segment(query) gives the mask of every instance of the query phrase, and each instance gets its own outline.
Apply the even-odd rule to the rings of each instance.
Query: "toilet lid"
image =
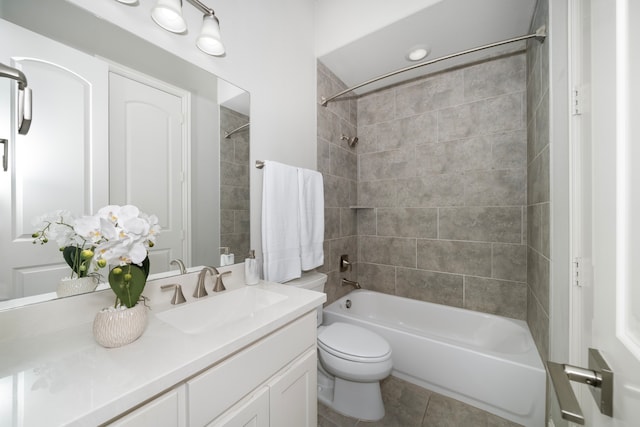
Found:
[[[376,362],[390,358],[391,348],[387,341],[380,336],[364,328],[355,325],[339,322],[337,322],[322,328],[318,335],[318,345],[326,351],[336,356],[341,358],[365,362]]]

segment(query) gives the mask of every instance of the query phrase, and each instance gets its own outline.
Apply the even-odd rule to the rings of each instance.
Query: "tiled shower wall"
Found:
[[[527,160],[528,170],[528,200],[527,204],[528,234],[528,271],[527,275],[528,295],[527,320],[538,349],[544,361],[548,360],[549,350],[549,310],[550,278],[550,140],[549,104],[549,39],[545,43],[531,42],[527,52],[527,60],[528,82],[527,86],[528,108],[527,120],[528,138]],[[538,0],[531,29],[534,31],[542,25],[548,25],[548,0]]]
[[[236,133],[229,138],[225,138],[225,132],[229,132],[250,121],[247,116],[225,107],[220,107],[220,190],[221,230],[220,241],[221,247],[230,247],[230,253],[234,254],[236,263],[241,262],[245,259],[250,249],[249,202],[249,148],[250,132],[248,128]]]
[[[427,77],[358,98],[359,169],[358,182],[358,205],[372,208],[358,210],[358,279],[363,287],[401,296],[523,319],[526,315],[526,144],[525,54],[518,53]]]
[[[357,254],[357,279],[363,287],[383,292],[522,319],[526,318],[527,275],[526,224],[526,143],[525,54],[519,53],[426,77],[358,98],[356,115],[353,100],[330,103],[328,108],[318,108],[318,168],[325,175],[326,223],[326,255],[330,259],[323,269],[331,276],[327,288],[330,301],[349,290],[341,288],[338,282],[344,274],[337,271],[339,253]],[[319,63],[318,94],[326,96],[344,88],[337,78]],[[352,136],[356,122],[359,140],[355,151],[339,140],[341,132]],[[346,207],[355,204],[362,207],[356,210]]]
[[[325,288],[327,295],[327,304],[349,292],[353,288],[340,286],[341,277],[356,280],[357,260],[357,237],[356,210],[349,208],[357,203],[357,148],[350,148],[345,141],[340,140],[341,135],[352,136],[356,135],[357,117],[357,102],[346,97],[337,102],[329,103],[327,107],[318,107],[317,163],[319,172],[323,173],[325,197],[325,240],[324,244],[325,264],[319,270],[327,274],[328,280]],[[347,88],[327,67],[318,61],[317,82],[318,103],[323,95],[327,97]],[[341,254],[348,254],[354,263],[353,270],[339,273],[339,260]]]

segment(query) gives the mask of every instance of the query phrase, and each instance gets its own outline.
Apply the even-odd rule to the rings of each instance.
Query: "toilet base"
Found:
[[[323,370],[318,370],[318,400],[340,414],[361,420],[368,421],[377,421],[383,418],[385,414],[384,404],[383,404],[379,381],[364,383],[348,381],[340,378],[328,376]]]

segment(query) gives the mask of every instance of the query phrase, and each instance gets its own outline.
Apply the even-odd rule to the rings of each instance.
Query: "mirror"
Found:
[[[182,229],[177,231],[178,249],[162,248],[151,254],[153,274],[176,268],[168,264],[172,258],[182,258],[187,265],[220,265],[220,247],[229,247],[237,262],[242,262],[249,249],[249,131],[248,126],[225,139],[225,134],[249,122],[249,94],[236,86],[119,28],[63,0],[3,0],[0,10],[3,25],[17,26],[80,52],[106,70],[105,99],[79,94],[103,106],[105,126],[72,122],[60,137],[42,138],[44,123],[61,122],[66,118],[56,116],[54,110],[42,111],[46,95],[56,100],[56,108],[66,116],[78,106],[65,104],[72,96],[67,92],[56,94],[54,84],[50,94],[32,84],[34,116],[30,133],[24,137],[37,138],[39,132],[43,141],[38,144],[20,144],[10,123],[14,118],[9,106],[0,105],[0,138],[16,139],[15,146],[9,145],[10,171],[0,176],[0,213],[6,225],[0,231],[2,253],[19,254],[34,261],[33,265],[22,260],[15,263],[4,260],[0,267],[0,307],[54,299],[57,281],[70,273],[54,242],[42,247],[31,243],[32,218],[59,209],[67,209],[78,215],[93,212],[107,204],[136,204],[144,212],[158,215],[162,224],[180,212]],[[113,88],[118,86],[112,75],[145,86],[155,86],[181,97],[183,149],[177,152],[183,169],[174,170],[164,166],[176,158],[171,152],[162,158],[160,140],[151,140],[142,155],[132,156],[125,139],[131,131],[126,124],[121,138],[113,119]],[[157,201],[165,194],[174,194],[174,190],[164,182],[175,179],[182,195],[176,199],[168,199],[167,206],[181,205],[172,211]],[[72,158],[80,165],[87,161],[88,178],[64,180],[80,169],[64,166]],[[81,153],[64,145],[76,132],[81,145],[90,140],[93,145]],[[10,81],[0,78],[0,100],[11,99],[14,94]],[[121,85],[123,106],[130,95],[127,84]],[[42,192],[28,205],[29,189],[38,189]],[[119,156],[113,147],[125,140],[124,155]],[[9,37],[4,45],[16,45],[23,41]],[[76,199],[60,204],[70,194],[80,195]],[[174,231],[170,225],[158,240]],[[138,126],[143,131],[154,131],[153,126]],[[6,52],[0,51],[0,62],[6,62]],[[126,183],[122,177],[130,175],[135,177]],[[137,161],[121,166],[134,156]],[[92,158],[97,151],[103,154],[96,159]],[[37,82],[37,70],[31,73]],[[147,181],[143,191],[138,186]],[[19,160],[21,154],[30,160]]]

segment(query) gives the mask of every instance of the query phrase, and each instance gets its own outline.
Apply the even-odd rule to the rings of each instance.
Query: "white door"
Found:
[[[588,58],[582,74],[585,78],[583,90],[592,96],[585,114],[584,126],[578,127],[585,152],[578,151],[576,166],[582,166],[576,190],[587,196],[582,199],[582,224],[574,224],[574,231],[583,235],[576,252],[587,259],[592,255],[592,281],[583,282],[583,288],[573,288],[573,294],[578,297],[577,309],[582,313],[581,323],[572,324],[572,333],[577,339],[579,352],[584,362],[588,347],[598,348],[614,373],[613,417],[603,416],[584,386],[578,386],[582,394],[581,403],[587,425],[600,427],[640,425],[640,170],[640,64],[640,29],[636,23],[640,21],[640,2],[633,0],[590,0],[579,16],[585,17],[581,30]],[[589,273],[588,269],[580,272]]]
[[[188,156],[188,136],[183,118],[188,96],[169,86],[138,76],[134,79],[112,72],[110,76],[110,138],[110,203],[119,205],[130,204],[138,206],[144,213],[157,215],[162,229],[156,244],[149,254],[152,273],[170,270],[170,260],[177,258],[181,259],[190,266],[186,237],[188,210],[185,174],[185,163]]]
[[[107,65],[92,57],[0,19],[0,62],[23,71],[33,92],[33,119],[29,134],[17,135],[15,114],[16,86],[14,81],[0,78],[0,138],[9,139],[8,170],[0,173],[0,300],[33,295],[54,291],[58,280],[70,273],[55,243],[35,247],[32,243],[33,218],[60,209],[70,210],[75,215],[90,214],[108,202],[107,94],[108,90]]]

